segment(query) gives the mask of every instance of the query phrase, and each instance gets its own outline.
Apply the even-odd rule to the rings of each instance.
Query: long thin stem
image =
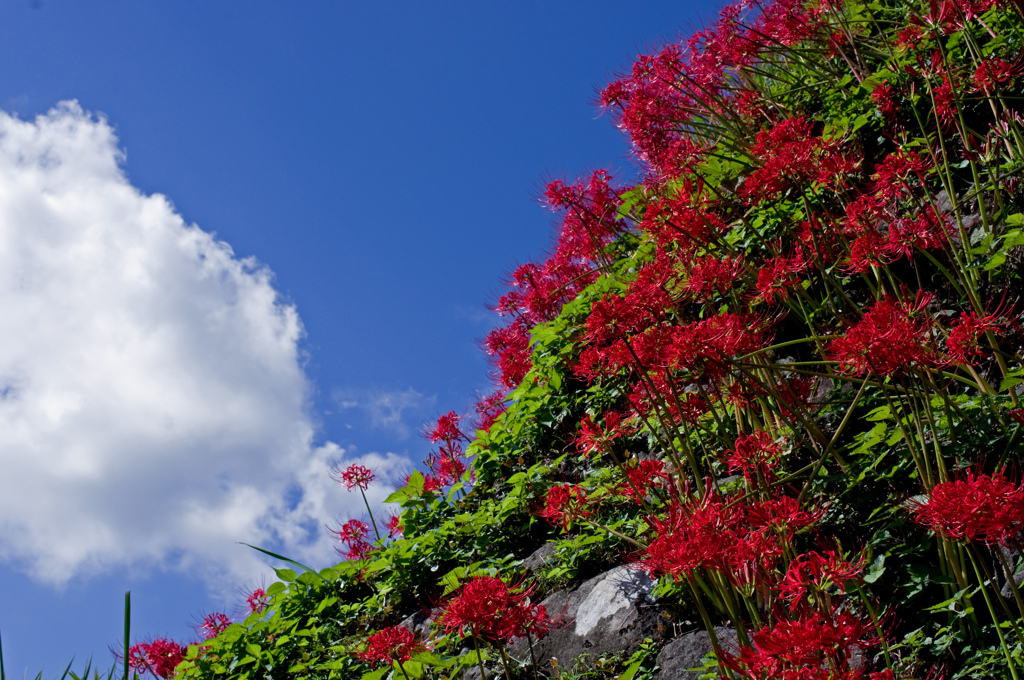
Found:
[[[130,590],[125,592],[124,628],[124,645],[123,649],[124,663],[123,680],[129,680],[129,661],[130,639],[130,615],[131,611],[130,598]]]
[[[363,487],[359,487],[361,495],[364,501],[364,504],[367,509],[370,518],[372,523],[377,541],[379,543],[381,539],[376,523],[364,492],[362,488]]]

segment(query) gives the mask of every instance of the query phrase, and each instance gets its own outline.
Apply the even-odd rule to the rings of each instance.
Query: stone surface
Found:
[[[431,613],[421,611],[413,614],[401,621],[398,625],[404,627],[414,633],[419,641],[430,639],[431,632],[430,627]]]
[[[704,665],[704,659],[712,650],[710,638],[706,630],[697,630],[677,637],[664,646],[656,659],[659,669],[655,675],[655,680],[697,680],[703,673],[689,669],[700,668]],[[716,634],[722,647],[727,651],[736,649],[737,639],[735,632],[730,628],[716,627]]]
[[[558,659],[559,667],[569,668],[577,657],[585,653],[593,657],[621,652],[628,655],[636,650],[645,637],[658,638],[661,608],[652,601],[651,594],[656,582],[644,572],[621,566],[586,581],[574,589],[556,592],[542,602],[549,615],[559,622],[547,636],[534,642],[534,652],[540,669],[551,669],[551,658]],[[520,660],[530,660],[529,646],[525,640],[518,640],[510,648],[511,653]]]
[[[522,561],[521,568],[532,573],[537,574],[541,572],[550,558],[554,555],[557,544],[554,542],[547,542]]]
[[[1024,566],[1020,562],[1020,553],[1013,548],[1003,546],[994,548],[996,550],[1000,550],[1007,563],[1012,568],[1016,568],[1016,572],[1014,576],[1014,581],[1019,591],[1024,582]],[[1013,592],[1009,582],[1009,575],[1001,562],[996,558],[993,562],[992,568],[997,580],[1002,584],[1000,591],[1003,597],[1009,599],[1013,599]]]

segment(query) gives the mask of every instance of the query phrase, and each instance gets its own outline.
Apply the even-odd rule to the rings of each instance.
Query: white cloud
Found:
[[[426,397],[411,387],[400,391],[335,390],[333,396],[336,407],[340,410],[359,409],[363,411],[371,428],[389,431],[398,438],[407,438],[410,434],[410,428],[404,415],[405,411],[419,412],[434,406],[437,400],[435,396]]]
[[[111,127],[68,101],[30,123],[0,112],[0,559],[16,565],[42,581],[62,584],[72,577],[123,567],[187,568],[215,580],[252,578],[260,568],[256,553],[235,545],[235,541],[278,546],[324,565],[334,553],[320,527],[332,515],[360,514],[361,501],[333,485],[327,474],[329,464],[346,453],[332,443],[315,448],[298,345],[304,332],[296,308],[279,300],[270,271],[250,258],[237,259],[229,246],[179,217],[163,195],[143,195],[128,182],[120,166],[124,158]],[[378,468],[397,477],[408,464],[391,454],[372,459]]]

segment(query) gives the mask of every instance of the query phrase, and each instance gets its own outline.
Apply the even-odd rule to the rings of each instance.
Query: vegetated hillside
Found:
[[[536,604],[548,593],[627,561],[659,578],[658,597],[684,619],[733,628],[739,643],[716,645],[722,678],[859,678],[1020,677],[1024,670],[1024,601],[1012,578],[1024,525],[1021,326],[1022,211],[1024,35],[1021,2],[949,0],[924,3],[783,0],[730,6],[712,28],[639,60],[601,93],[602,104],[628,137],[645,173],[641,184],[621,187],[602,171],[574,184],[552,183],[546,198],[564,220],[549,259],[517,268],[498,309],[508,323],[487,338],[503,391],[481,403],[478,422],[447,413],[437,425],[430,475],[414,474],[391,499],[401,511],[395,535],[379,541],[359,523],[342,528],[349,559],[320,573],[279,571],[282,582],[268,587],[269,604],[188,653],[177,674],[197,678],[451,678],[471,672],[526,677],[557,672],[504,654],[505,640],[538,637],[557,615]],[[525,579],[518,563],[545,542],[556,542],[554,557],[538,578]],[[422,609],[435,611],[429,639],[416,639],[397,623]],[[651,658],[640,655],[628,672],[649,677]]]

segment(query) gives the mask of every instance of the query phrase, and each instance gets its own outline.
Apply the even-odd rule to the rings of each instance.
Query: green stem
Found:
[[[478,666],[480,671],[481,676],[481,680],[486,680],[486,676],[482,655],[478,641],[477,637],[474,630],[474,634],[471,636],[473,641],[474,649],[477,655]]]
[[[1008,648],[997,616],[991,601],[987,588],[984,587],[984,582],[972,551],[968,551],[968,556],[971,562],[979,582],[982,586],[981,590],[991,617],[1012,677],[1016,680],[1020,680]]]
[[[365,507],[366,507],[373,526],[376,538],[379,544],[381,540],[380,535],[371,510],[364,492],[362,488],[363,487],[359,487],[362,498],[363,498]]]
[[[123,680],[128,680],[129,676],[129,660],[130,638],[130,613],[131,609],[130,602],[130,590],[125,592],[124,636],[124,663]]]

